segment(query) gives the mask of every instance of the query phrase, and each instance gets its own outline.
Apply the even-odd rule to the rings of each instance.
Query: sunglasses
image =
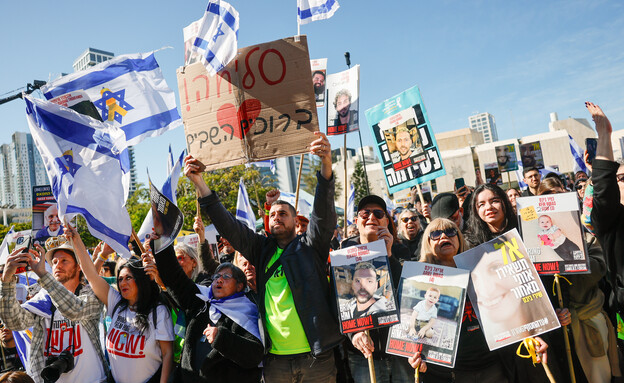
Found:
[[[387,214],[383,210],[379,209],[375,209],[371,210],[364,209],[359,211],[358,212],[358,217],[363,219],[367,219],[370,217],[371,213],[373,214],[375,218],[380,219],[384,218]]]
[[[430,239],[433,240],[437,240],[444,234],[449,238],[456,236],[458,234],[456,229],[452,228],[448,228],[450,229],[438,230],[433,230],[429,235]]]
[[[618,182],[624,182],[624,174],[616,174],[617,183]]]
[[[409,221],[415,222],[419,221],[419,217],[417,216],[412,216],[410,217],[405,217],[401,218],[401,220],[403,223],[407,223]]]
[[[230,274],[221,274],[217,273],[212,276],[213,280],[213,281],[217,281],[219,278],[223,278],[226,281],[234,277]]]

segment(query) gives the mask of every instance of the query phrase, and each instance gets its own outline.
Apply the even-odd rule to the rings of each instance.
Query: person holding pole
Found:
[[[278,200],[271,205],[269,213],[270,235],[266,236],[254,233],[226,210],[216,194],[211,191],[202,178],[200,172],[202,164],[191,155],[185,158],[184,174],[195,184],[202,211],[209,216],[217,229],[256,269],[259,312],[267,333],[267,354],[264,360],[264,379],[266,383],[281,382],[336,382],[336,368],[334,360],[334,348],[343,342],[339,329],[336,315],[332,305],[326,271],[330,242],[337,221],[334,203],[334,178],[332,170],[331,147],[328,140],[323,133],[315,132],[316,138],[310,145],[310,152],[321,159],[321,168],[317,175],[318,180],[313,209],[306,235],[296,235],[296,212],[293,206],[284,201]]]

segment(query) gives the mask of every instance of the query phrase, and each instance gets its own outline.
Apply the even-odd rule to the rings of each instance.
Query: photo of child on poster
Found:
[[[533,337],[559,327],[559,322],[539,276],[527,253],[526,249],[518,232],[514,229],[490,241],[454,257],[457,267],[470,270],[470,282],[468,286],[468,294],[474,310],[482,326],[488,347],[493,350],[515,343],[529,337]]]
[[[386,326],[398,322],[397,305],[394,295],[384,241],[379,241],[338,250],[330,253],[331,259],[331,267],[334,280],[342,332],[347,333]]]
[[[359,130],[359,64],[348,70],[327,76],[327,83],[328,95],[327,106],[328,110],[327,135],[339,135]]]
[[[386,349],[387,353],[408,357],[412,356],[415,351],[420,351],[428,362],[449,367],[454,366],[464,305],[469,277],[468,271],[459,269],[419,262],[408,262],[404,263],[399,290],[400,312],[400,323],[393,326],[390,331]]]
[[[581,224],[579,206],[574,192],[530,197],[521,197],[516,200],[520,223],[521,235],[527,248],[528,254],[540,274],[554,274],[589,273],[589,262]]]

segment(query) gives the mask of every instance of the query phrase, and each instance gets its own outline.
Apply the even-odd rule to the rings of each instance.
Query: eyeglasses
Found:
[[[217,273],[212,276],[213,280],[213,281],[217,281],[219,278],[223,278],[226,281],[234,277],[230,274],[221,274]]]
[[[383,211],[385,210],[377,209],[370,210],[366,209],[365,209],[358,211],[358,217],[366,220],[370,217],[371,213],[373,214],[375,218],[380,219],[384,218],[387,214]]]
[[[437,240],[442,236],[440,235],[444,234],[449,238],[456,236],[458,234],[456,229],[452,228],[447,228],[449,229],[439,230],[433,230],[429,235],[430,239],[433,240]]]
[[[624,174],[616,174],[617,183],[618,182],[624,182]]]
[[[407,223],[409,221],[415,222],[419,221],[419,217],[417,216],[412,216],[410,217],[405,217],[401,218],[401,220],[403,223]]]
[[[580,190],[584,188],[585,186],[585,182],[581,183],[580,183],[575,186],[575,190]]]
[[[51,237],[46,240],[45,242],[45,246],[47,250],[52,250],[50,249],[56,248],[63,245],[63,244],[67,243],[67,240],[65,236],[54,236],[56,237]]]

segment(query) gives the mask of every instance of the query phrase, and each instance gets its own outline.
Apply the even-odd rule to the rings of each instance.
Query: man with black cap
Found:
[[[397,241],[394,224],[387,211],[386,203],[381,197],[374,195],[368,195],[359,201],[355,221],[359,231],[359,236],[347,239],[340,244],[342,248],[371,242],[381,239],[385,241],[393,285],[396,292],[402,269],[402,261],[411,259],[411,255],[408,249]],[[394,381],[400,381],[397,376],[406,377],[410,376],[413,381],[413,371],[405,358],[385,354],[386,343],[388,336],[388,328],[369,330],[369,336],[364,332],[350,334],[351,343],[345,342],[350,368],[355,382],[366,382],[369,378],[368,363],[366,357],[372,355],[374,360],[376,376],[379,381],[388,381],[391,373]]]
[[[431,209],[431,219],[440,218],[444,218],[449,219],[455,223],[459,227],[462,232],[464,231],[463,208],[459,205],[459,201],[457,197],[454,193],[447,192],[439,194],[433,199]]]
[[[36,382],[43,382],[58,373],[58,382],[105,382],[108,369],[100,343],[99,332],[99,322],[104,306],[97,298],[89,286],[81,283],[79,265],[71,245],[64,236],[49,238],[46,242],[47,252],[44,257],[43,247],[36,245],[40,253],[32,249],[28,252],[19,249],[9,255],[2,277],[2,288],[0,294],[0,315],[6,327],[17,332],[33,326],[28,371]],[[20,306],[15,294],[15,282],[13,277],[18,267],[28,264],[39,277],[38,283],[42,288],[33,298]],[[45,369],[51,359],[59,357],[72,360],[66,369],[56,371]],[[52,274],[46,272],[45,260],[52,266]]]

